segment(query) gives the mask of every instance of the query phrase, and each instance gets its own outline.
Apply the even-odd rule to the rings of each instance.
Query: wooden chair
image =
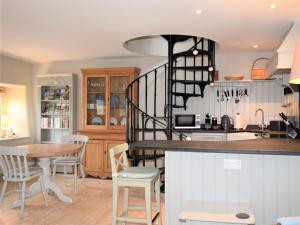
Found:
[[[45,192],[44,183],[42,173],[42,169],[34,167],[28,167],[27,158],[27,150],[25,149],[14,147],[8,147],[2,146],[0,149],[0,164],[3,174],[3,178],[4,182],[0,197],[0,207],[3,201],[7,185],[7,182],[18,182],[20,185],[20,190],[16,190],[21,193],[20,194],[21,207],[20,208],[20,215],[22,219],[24,214],[24,209],[26,194],[26,182],[36,177],[39,177],[42,192],[44,200],[46,206],[48,205],[47,198]]]
[[[160,196],[160,177],[158,168],[136,167],[129,167],[128,164],[127,154],[126,153],[128,149],[128,145],[129,144],[125,143],[114,147],[109,150],[111,162],[112,171],[113,189],[113,198],[112,221],[112,225],[116,225],[118,221],[137,223],[141,223],[149,225],[152,225],[154,221],[158,220],[159,225],[163,224],[162,223],[161,213]],[[145,202],[146,207],[142,206],[128,206],[129,190],[130,187],[141,187],[145,189]],[[124,187],[124,212],[118,217],[118,203],[119,187]],[[128,217],[128,210],[146,210],[146,219]],[[156,201],[157,205],[154,208],[157,212],[152,220],[151,193],[151,187],[154,183],[155,187]]]
[[[55,179],[56,172],[57,166],[63,166],[64,168],[64,180],[66,179],[67,173],[67,167],[69,166],[74,167],[74,176],[73,174],[74,180],[74,187],[75,193],[77,190],[77,166],[79,165],[82,179],[83,178],[85,178],[84,170],[83,165],[83,161],[86,148],[86,145],[89,139],[87,136],[81,135],[67,135],[62,137],[62,142],[76,143],[80,143],[84,144],[82,149],[79,153],[65,156],[59,157],[53,160],[53,179]]]

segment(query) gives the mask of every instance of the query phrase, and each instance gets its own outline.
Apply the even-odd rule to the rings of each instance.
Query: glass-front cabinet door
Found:
[[[95,127],[104,128],[107,126],[106,121],[107,112],[106,107],[107,98],[106,94],[107,88],[107,80],[106,76],[102,76],[96,75],[98,76],[87,76],[86,79],[86,125],[88,126]]]
[[[109,112],[110,110],[109,126],[112,128],[124,128],[125,126],[126,120],[125,109],[126,105],[125,100],[125,94],[126,88],[129,83],[130,77],[126,75],[113,75],[115,76],[110,76],[110,80],[109,84],[110,86],[110,101]]]

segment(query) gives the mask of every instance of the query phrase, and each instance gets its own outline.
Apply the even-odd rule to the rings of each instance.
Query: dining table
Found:
[[[39,162],[39,166],[41,167],[44,186],[46,190],[50,193],[54,193],[60,201],[67,203],[72,203],[72,198],[63,194],[62,190],[52,178],[51,175],[51,171],[50,166],[51,158],[58,157],[63,155],[74,154],[79,152],[83,149],[83,144],[63,143],[52,143],[48,144],[33,144],[18,146],[23,149],[26,149],[28,153],[27,156],[29,158],[38,158]],[[26,199],[42,191],[40,184],[38,181],[31,185],[28,189],[26,193]],[[12,204],[12,208],[20,207],[22,201],[18,200]]]

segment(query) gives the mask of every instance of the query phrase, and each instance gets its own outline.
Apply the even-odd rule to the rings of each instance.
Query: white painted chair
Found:
[[[20,192],[20,202],[21,200],[20,215],[22,219],[24,214],[24,209],[26,194],[26,182],[36,177],[39,177],[42,192],[44,200],[46,206],[48,205],[47,196],[45,192],[44,184],[42,174],[42,169],[35,167],[28,167],[27,158],[27,150],[22,148],[12,147],[0,146],[0,164],[3,174],[3,178],[4,182],[0,197],[0,207],[3,201],[7,185],[7,182],[18,182],[20,185],[20,190],[17,191]]]
[[[114,147],[109,150],[111,162],[112,171],[113,189],[113,198],[112,221],[112,225],[116,225],[118,221],[127,222],[137,223],[141,223],[151,225],[157,220],[159,225],[163,224],[162,223],[161,213],[160,194],[160,177],[158,168],[136,167],[129,167],[128,164],[127,154],[126,153],[128,149],[128,145],[129,144],[125,143]],[[129,190],[130,187],[141,187],[145,189],[145,203],[146,207],[142,206],[128,206]],[[120,215],[118,215],[118,205],[119,187],[124,187],[124,212]],[[128,217],[128,210],[146,210],[146,219],[140,218],[136,218]],[[157,213],[152,220],[151,193],[151,187],[154,183],[155,187],[156,201],[157,206],[153,208]]]
[[[297,217],[288,217],[280,218],[277,220],[278,224],[279,225],[299,225],[300,223],[300,218],[299,216]]]
[[[84,144],[82,149],[79,153],[65,156],[59,157],[53,160],[53,179],[55,179],[56,172],[57,166],[63,166],[64,168],[64,180],[66,179],[67,173],[67,167],[74,167],[74,172],[73,176],[74,180],[74,187],[75,193],[77,190],[77,168],[79,164],[82,179],[83,178],[85,178],[84,170],[83,165],[84,156],[86,148],[86,145],[89,139],[87,136],[81,135],[67,135],[62,137],[62,142],[76,143],[80,143]]]

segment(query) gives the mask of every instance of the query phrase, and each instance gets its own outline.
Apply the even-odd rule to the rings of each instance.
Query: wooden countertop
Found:
[[[30,157],[39,158],[44,158],[61,156],[67,154],[71,154],[79,152],[82,149],[83,145],[81,144],[61,143],[56,143],[54,144],[34,144],[19,146],[18,147],[25,149],[27,149],[29,158]]]
[[[140,149],[151,150],[153,149],[167,151],[178,151],[201,152],[226,153],[245,154],[255,154],[288,155],[300,155],[300,139],[291,139],[269,138],[264,139],[249,140],[235,141],[220,141],[216,142],[208,141],[183,141],[153,140],[136,142],[130,144],[130,149]]]

